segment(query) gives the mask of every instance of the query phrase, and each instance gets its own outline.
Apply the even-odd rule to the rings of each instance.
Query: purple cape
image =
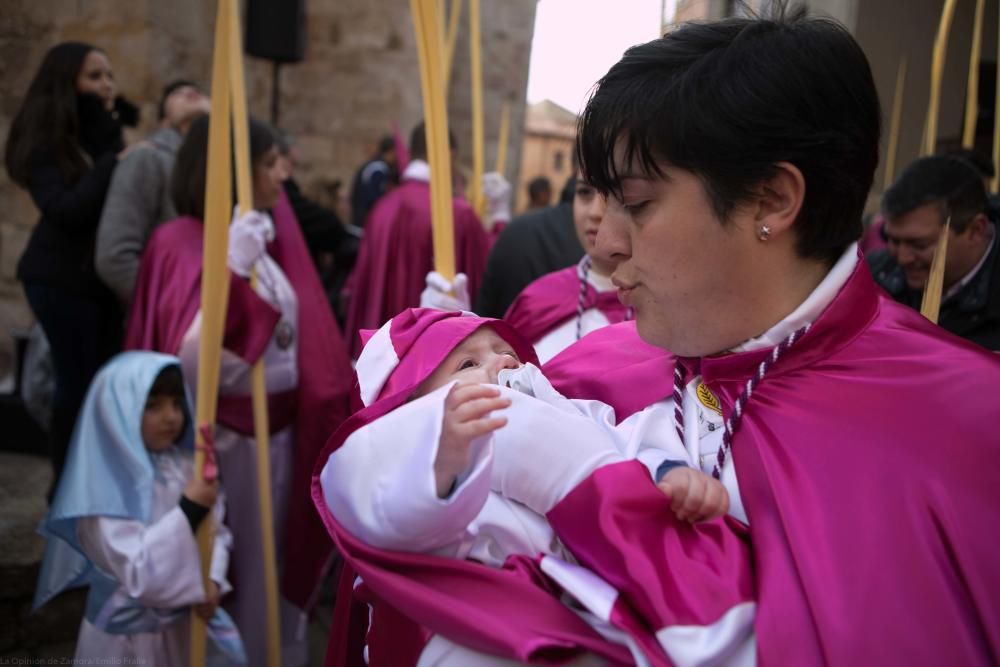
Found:
[[[343,342],[291,209],[283,193],[273,211],[276,236],[267,251],[283,270],[298,297],[299,322],[296,328],[299,382],[292,409],[295,425],[295,451],[285,534],[285,561],[282,585],[286,598],[303,608],[309,604],[332,549],[326,530],[312,507],[309,485],[316,456],[329,436],[349,414],[348,397],[354,378]],[[203,231],[202,221],[186,216],[159,226],[153,233],[144,252],[126,334],[125,349],[147,349],[177,354],[182,338],[200,308]],[[231,273],[224,346],[252,364],[264,352],[280,314],[250,288],[246,281]]]
[[[576,266],[549,273],[539,278],[525,287],[508,309],[503,318],[533,344],[542,339],[545,335],[577,314],[580,289],[580,282]],[[606,316],[611,324],[624,321],[628,310],[618,299],[615,291],[598,292],[593,286],[588,284],[585,303],[588,308],[596,307]]]
[[[434,268],[432,238],[429,183],[408,179],[378,200],[367,221],[356,264],[345,289],[348,294],[346,329],[351,354],[356,359],[361,347],[358,332],[363,329],[376,329],[405,308],[418,307],[427,274]],[[469,294],[477,293],[485,265],[488,243],[486,232],[468,203],[456,197],[453,201],[456,271],[467,274]]]
[[[783,355],[753,393],[732,446],[742,500],[749,519],[758,605],[756,629],[760,665],[986,665],[1000,662],[1000,571],[995,532],[1000,523],[999,402],[1000,358],[948,333],[885,296],[875,286],[862,260],[848,282],[804,337]],[[603,328],[547,363],[546,374],[564,394],[612,402],[620,419],[671,394],[674,357],[640,342],[633,323]],[[571,517],[619,502],[612,492],[573,495],[549,521],[574,553],[589,553],[588,565],[603,575],[600,555],[619,551],[621,538],[605,533],[575,534]],[[769,349],[680,362],[701,375],[728,415],[738,394]],[[669,527],[650,522],[646,538]]]

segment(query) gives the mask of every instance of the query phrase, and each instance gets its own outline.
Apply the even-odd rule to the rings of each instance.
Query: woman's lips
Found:
[[[635,288],[635,285],[621,284],[616,283],[617,287],[617,295],[620,302],[624,305],[631,306],[631,304],[629,300],[631,295]]]

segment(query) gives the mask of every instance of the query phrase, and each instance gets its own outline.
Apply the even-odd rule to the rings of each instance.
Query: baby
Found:
[[[618,425],[612,407],[596,401],[570,400],[555,391],[537,368],[534,351],[508,324],[463,313],[411,308],[368,337],[357,366],[361,399],[365,405],[332,439],[313,491],[320,512],[349,565],[358,575],[355,598],[374,604],[367,634],[377,651],[400,651],[400,636],[424,638],[415,649],[420,664],[489,664],[463,646],[462,638],[483,631],[492,642],[497,636],[473,622],[458,630],[453,614],[465,604],[493,604],[468,592],[471,581],[476,591],[509,591],[501,606],[526,605],[517,615],[533,628],[560,626],[555,635],[544,632],[525,642],[531,646],[563,633],[573,620],[583,619],[597,634],[628,649],[637,661],[648,651],[628,638],[638,626],[620,625],[609,613],[621,594],[577,562],[555,534],[544,516],[582,481],[581,471],[638,459],[668,497],[663,510],[691,522],[725,514],[729,500],[721,483],[687,466],[687,453],[662,411],[646,410]],[[702,538],[688,528],[673,546],[665,544],[679,588],[702,586],[705,577],[722,579],[722,586],[670,597],[662,625],[689,628],[714,622],[734,606],[745,602],[746,591],[729,586],[729,574],[749,565],[741,547],[731,552],[731,567],[704,567],[705,550],[684,546]],[[435,599],[453,620],[450,626],[421,634],[402,632],[379,614],[378,600],[383,594],[409,619],[423,623]],[[501,576],[524,567],[526,557],[571,598],[569,620],[545,605],[554,599],[524,588],[525,580]],[[752,612],[716,635],[721,653],[744,642],[752,627]],[[541,484],[530,475],[507,474],[510,461],[529,456],[548,480]],[[542,458],[532,444],[551,440],[567,443],[557,458]],[[481,573],[452,563],[452,558],[484,564]],[[689,606],[700,595],[709,595],[709,604]],[[448,558],[441,562],[427,561],[425,553]],[[517,633],[505,624],[503,638]],[[668,642],[685,643],[667,631]]]
[[[445,399],[442,429],[434,465],[435,485],[439,498],[448,497],[460,474],[468,468],[471,460],[470,449],[472,441],[507,426],[508,418],[492,414],[512,406],[512,399],[503,396],[498,388],[505,371],[522,368],[524,364],[510,345],[490,325],[484,325],[457,345],[445,359],[417,389],[415,397],[426,395],[446,385],[453,384]],[[657,467],[655,476],[658,486],[671,501],[671,508],[679,519],[693,522],[716,518],[725,514],[729,506],[728,492],[719,481],[686,465],[683,460],[665,459]],[[550,392],[548,398],[570,402],[545,383]],[[535,368],[534,378],[542,378]],[[545,400],[543,394],[535,397]]]
[[[533,350],[505,322],[427,309],[413,309],[403,312],[369,338],[356,366],[363,401],[378,417],[354,431],[328,459],[321,474],[326,503],[334,517],[359,539],[376,547],[470,558],[499,567],[509,554],[564,553],[542,516],[580,481],[572,476],[546,475],[561,483],[535,489],[528,478],[507,479],[495,462],[511,452],[531,449],[530,442],[555,437],[567,443],[566,455],[594,457],[594,466],[635,457],[645,464],[679,519],[695,522],[722,516],[728,509],[728,494],[720,482],[687,465],[687,454],[672,429],[642,414],[616,425],[613,409],[601,402],[568,400],[551,387],[537,367]],[[560,461],[538,461],[551,473]]]

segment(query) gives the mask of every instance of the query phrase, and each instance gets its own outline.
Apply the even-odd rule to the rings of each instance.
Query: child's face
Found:
[[[150,394],[147,399],[142,418],[141,433],[144,444],[148,450],[156,452],[168,449],[181,435],[185,421],[183,406],[183,399],[169,394]]]
[[[454,348],[439,366],[421,385],[416,392],[416,396],[422,396],[453,381],[483,384],[497,384],[499,370],[519,368],[522,364],[512,347],[491,328],[484,325]]]

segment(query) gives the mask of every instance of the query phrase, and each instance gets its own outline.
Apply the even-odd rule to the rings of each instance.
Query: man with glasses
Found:
[[[934,156],[918,160],[909,166],[883,197],[884,233],[889,247],[870,256],[869,263],[874,278],[896,301],[919,309],[940,233],[946,220],[950,217],[950,228],[944,274],[942,302],[939,323],[944,329],[994,351],[1000,350],[1000,268],[997,261],[998,240],[981,175],[968,163],[953,156]]]

